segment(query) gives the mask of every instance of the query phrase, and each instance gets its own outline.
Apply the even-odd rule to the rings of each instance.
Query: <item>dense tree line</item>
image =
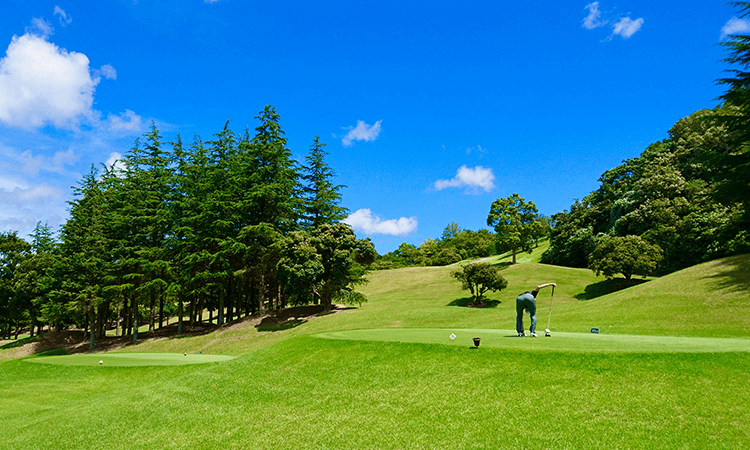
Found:
[[[576,267],[587,267],[610,276],[615,272],[623,273],[628,278],[633,274],[666,273],[716,258],[750,251],[750,62],[750,36],[737,33],[721,44],[729,53],[724,60],[733,66],[727,71],[731,76],[719,79],[718,83],[728,88],[720,98],[724,103],[711,110],[702,110],[678,121],[672,128],[667,139],[650,145],[639,157],[628,160],[601,175],[599,188],[581,200],[576,200],[569,210],[554,215],[550,249],[542,256],[545,262]],[[740,17],[750,17],[750,2],[730,2],[740,10]]]
[[[453,221],[444,230],[440,239],[427,239],[418,247],[404,242],[395,250],[382,255],[378,255],[376,260],[370,267],[374,269],[390,269],[414,266],[445,266],[462,260],[497,255],[496,236],[488,230],[482,229],[475,231],[462,229]]]
[[[602,175],[598,189],[572,205],[570,209],[552,216],[551,247],[543,256],[543,262],[576,267],[595,267],[598,263],[591,256],[605,257],[607,253],[595,252],[598,247],[613,247],[613,243],[626,243],[616,239],[636,235],[651,246],[647,253],[655,255],[658,264],[653,272],[667,273],[709,260],[750,250],[746,199],[724,193],[725,183],[743,181],[735,179],[733,172],[717,162],[736,154],[744,143],[738,140],[738,131],[733,129],[725,119],[742,113],[737,107],[726,105],[710,110],[702,110],[678,121],[672,128],[667,139],[650,145],[639,157],[627,160]]]
[[[362,302],[365,298],[351,289],[363,281],[364,266],[376,256],[371,241],[357,239],[351,227],[340,222],[348,212],[340,206],[340,186],[331,183],[335,175],[325,161],[324,144],[316,137],[303,163],[294,162],[274,107],[268,105],[256,118],[260,122],[252,136],[247,128],[241,135],[230,130],[228,123],[206,143],[197,135],[188,146],[177,136],[174,142],[165,142],[155,125],[129,151],[122,162],[99,171],[93,166],[74,189],[75,199],[70,202],[70,219],[62,226],[58,242],[47,225],[38,225],[29,244],[14,233],[0,233],[0,328],[5,338],[27,326],[33,334],[45,324],[57,330],[71,326],[89,329],[92,348],[109,327],[137,339],[138,326],[148,325],[150,331],[162,326],[168,317],[179,317],[179,327],[199,323],[205,310],[218,325],[244,315],[292,305],[316,303],[329,310],[333,302]]]

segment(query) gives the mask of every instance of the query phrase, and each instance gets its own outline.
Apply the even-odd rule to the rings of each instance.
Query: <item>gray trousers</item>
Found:
[[[525,299],[521,298],[517,299],[517,303],[516,308],[517,312],[516,325],[516,329],[518,333],[522,333],[524,331],[523,324],[523,318],[524,310],[527,309],[529,310],[531,322],[529,329],[531,333],[534,333],[537,325],[536,308],[535,300],[531,299]]]

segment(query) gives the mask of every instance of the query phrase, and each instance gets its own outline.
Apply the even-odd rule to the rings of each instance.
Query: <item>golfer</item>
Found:
[[[531,292],[527,291],[517,297],[516,302],[517,317],[516,322],[516,328],[519,337],[525,336],[523,325],[523,315],[524,311],[529,311],[531,322],[529,330],[531,337],[537,337],[535,331],[537,323],[536,312],[536,303],[535,299],[540,289],[549,286],[557,287],[555,283],[546,283],[539,286]]]

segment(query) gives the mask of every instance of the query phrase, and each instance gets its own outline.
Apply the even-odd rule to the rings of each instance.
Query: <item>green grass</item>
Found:
[[[452,448],[532,449],[665,448],[750,448],[750,323],[750,257],[744,256],[708,263],[625,289],[588,271],[542,265],[532,259],[527,262],[503,268],[509,289],[489,295],[500,304],[484,309],[451,306],[468,295],[450,275],[452,268],[412,268],[372,273],[365,289],[370,301],[361,307],[295,324],[265,329],[233,327],[200,336],[142,342],[116,353],[206,353],[238,356],[222,363],[177,366],[103,367],[30,364],[24,360],[4,360],[0,364],[0,448],[88,448]],[[551,298],[553,338],[514,338],[515,296],[549,280],[559,284],[552,298],[547,288],[538,297],[539,329],[545,328]],[[471,337],[482,337],[480,348],[473,348]],[[603,331],[598,335],[587,332],[596,325]]]
[[[515,330],[476,329],[390,328],[328,332],[314,335],[316,337],[331,339],[418,343],[458,346],[474,347],[473,338],[479,336],[482,351],[488,347],[512,350],[537,351],[566,351],[584,353],[592,352],[631,353],[677,353],[750,352],[750,338],[702,338],[634,335],[606,335],[590,333],[556,333],[550,338],[518,338]]]

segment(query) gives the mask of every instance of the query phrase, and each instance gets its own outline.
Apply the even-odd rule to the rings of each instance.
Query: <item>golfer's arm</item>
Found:
[[[535,289],[538,291],[545,287],[550,286],[555,286],[556,288],[556,283],[547,283],[545,284],[540,285]]]

